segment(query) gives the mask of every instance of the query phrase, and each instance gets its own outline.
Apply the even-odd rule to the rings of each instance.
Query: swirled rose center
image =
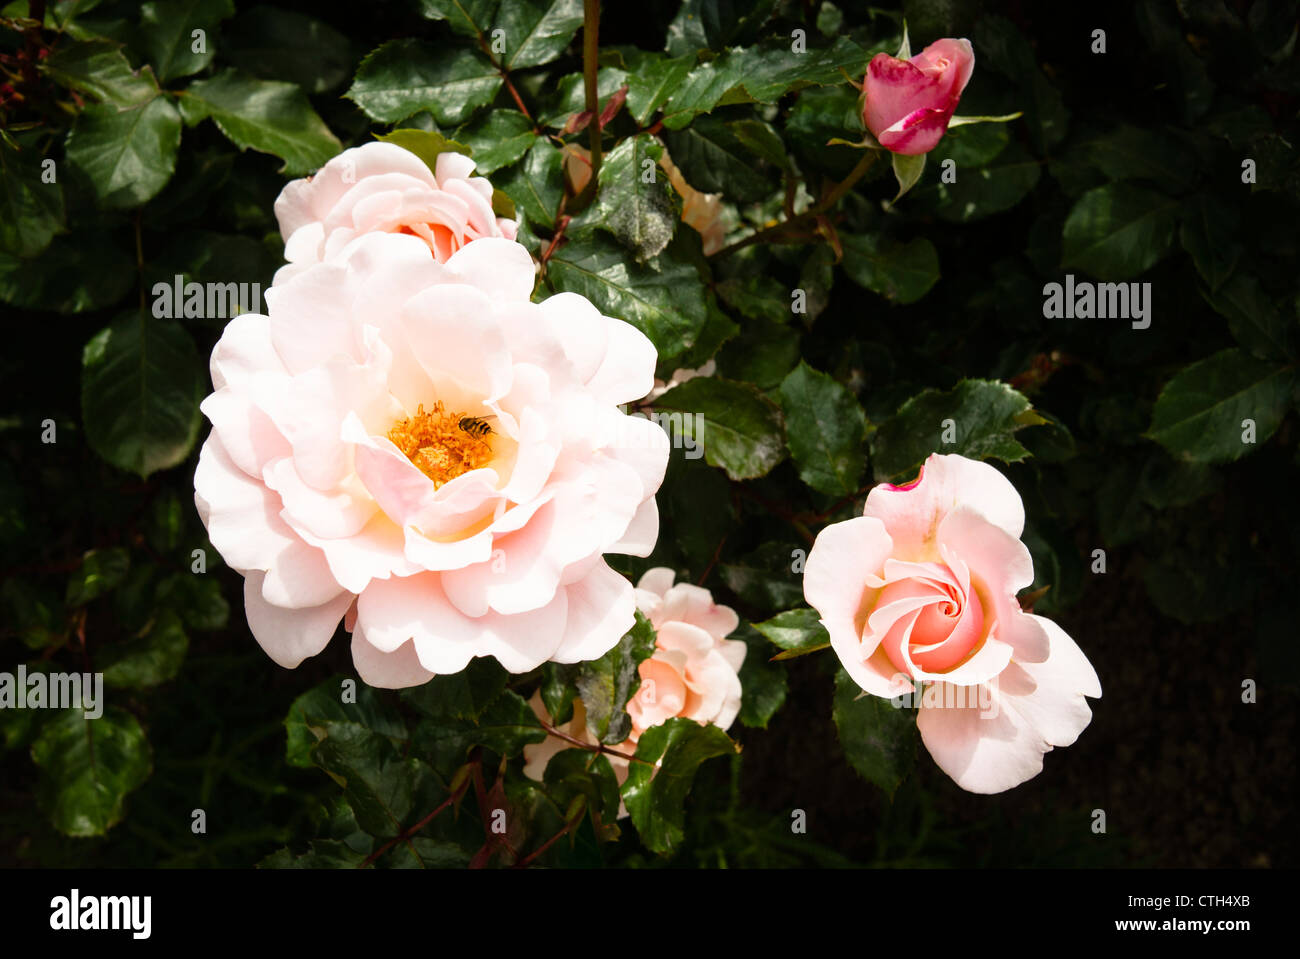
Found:
[[[949,670],[967,658],[983,637],[985,617],[982,604],[973,588],[963,588],[962,582],[945,564],[924,564],[935,568],[930,575],[908,577],[890,582],[881,590],[874,609],[894,617],[888,626],[881,644],[892,665],[902,673],[911,675],[913,666],[931,674]],[[907,656],[902,653],[906,644]]]
[[[414,222],[400,224],[396,232],[417,237],[427,243],[437,262],[445,262],[462,246],[455,232],[443,224],[435,222]]]
[[[389,430],[388,437],[409,460],[438,487],[472,470],[485,466],[493,460],[492,432],[481,419],[469,417],[464,413],[448,412],[440,401],[434,403],[432,411],[426,411],[422,404],[418,406],[416,414],[401,420]]]

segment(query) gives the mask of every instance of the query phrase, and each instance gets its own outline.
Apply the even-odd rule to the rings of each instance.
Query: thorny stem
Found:
[[[716,257],[771,239],[787,231],[792,227],[815,219],[830,209],[861,180],[874,164],[880,151],[868,149],[849,175],[819,202],[802,213],[788,218],[754,233],[725,247],[712,255]]]
[[[561,212],[557,215],[556,229],[554,234],[540,256],[540,264],[544,268],[563,238],[571,217],[563,213],[565,198],[561,197]]]
[[[536,126],[535,122],[526,107],[519,93],[513,83],[507,71],[502,67],[500,71],[508,91],[514,100],[519,110],[525,117],[528,121]]]
[[[597,189],[597,179],[601,164],[602,129],[599,120],[599,103],[597,79],[598,69],[600,0],[584,0],[583,68],[585,100],[585,108],[593,117],[588,126],[591,172],[590,181],[575,200],[574,209],[583,210],[591,201]]]
[[[513,868],[525,868],[547,851],[552,845],[571,831],[571,827],[567,822],[564,827],[541,846],[523,859],[514,864]]]
[[[463,797],[469,786],[470,782],[467,778],[448,798],[424,818],[399,835],[390,840],[365,859],[357,868],[364,868],[371,865],[390,849],[400,843],[407,842],[417,833],[430,823],[433,819],[450,806],[456,803]]]
[[[600,753],[647,765],[652,765],[649,761],[613,749],[603,744],[590,744],[569,735],[546,723],[539,720],[542,727],[547,733],[578,747],[588,751]]]
[[[705,582],[720,558],[722,549],[728,537],[724,534],[720,539],[709,563],[703,572],[696,581],[696,585],[701,585]]]
[[[478,38],[480,48],[496,67],[507,89],[519,110],[534,128],[535,132],[540,132],[535,121],[529,112],[522,98],[514,84],[505,65],[497,61],[490,48],[484,35],[480,31]]]

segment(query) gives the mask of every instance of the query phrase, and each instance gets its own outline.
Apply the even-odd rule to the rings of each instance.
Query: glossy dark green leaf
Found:
[[[408,735],[406,726],[394,705],[383,691],[377,690],[353,678],[335,676],[314,687],[294,700],[284,720],[287,737],[285,759],[291,766],[306,767],[312,766],[311,748],[327,734],[326,724],[331,722],[355,724],[392,740],[405,740]]]
[[[326,735],[313,750],[313,760],[341,785],[361,829],[375,837],[389,837],[399,834],[413,809],[414,799],[422,781],[430,775],[430,770],[421,759],[401,756],[388,738],[354,722],[327,721],[322,724]]]
[[[565,664],[549,662],[542,666],[543,678],[540,692],[543,703],[554,724],[564,724],[572,718],[574,700],[578,698],[578,691],[573,679],[573,668]]]
[[[525,155],[537,139],[531,123],[523,114],[512,110],[493,110],[457,131],[456,136],[471,148],[477,174],[486,175],[516,162]]]
[[[288,175],[300,175],[314,171],[340,151],[341,144],[312,107],[302,90],[294,84],[258,79],[230,69],[212,78],[191,84],[181,98],[182,113],[188,126],[210,117],[227,137],[242,149],[251,149],[276,156],[284,161],[281,172]]]
[[[83,174],[92,186],[98,203],[106,209],[122,209],[138,206],[155,196],[169,181],[174,171],[181,135],[181,116],[167,97],[157,97],[131,109],[121,110],[112,103],[89,107],[80,114],[67,138],[66,153],[68,162]]]
[[[934,285],[940,277],[938,254],[929,238],[919,237],[903,243],[882,235],[841,235],[844,252],[843,266],[849,277],[857,284],[899,304],[913,303],[923,297]]]
[[[320,839],[312,841],[305,853],[296,856],[287,848],[281,849],[257,863],[258,869],[354,869],[360,867],[367,858],[368,854],[353,848],[344,842],[337,840]]]
[[[442,50],[420,40],[402,39],[388,42],[370,53],[359,66],[353,83],[346,95],[373,119],[385,122],[395,122],[424,110],[431,112],[439,124],[457,124],[466,120],[474,110],[491,102],[502,85],[502,79],[496,67],[479,52],[467,49]]]
[[[142,785],[152,772],[151,751],[143,728],[133,715],[118,707],[108,706],[98,719],[86,719],[84,709],[65,709],[46,725],[31,749],[32,760],[42,770],[37,789],[56,829],[70,836],[102,836],[123,818],[127,796]]]
[[[199,72],[210,65],[216,52],[215,28],[219,22],[233,15],[235,10],[232,0],[155,0],[141,5],[141,24],[138,36],[140,44],[162,83]]]
[[[587,729],[599,741],[614,745],[623,742],[631,732],[631,720],[626,711],[626,704],[640,685],[639,664],[655,653],[656,635],[648,620],[638,611],[635,624],[611,650],[598,659],[578,664],[573,671],[573,681],[584,705]]]
[[[1191,256],[1198,272],[1212,292],[1218,290],[1232,273],[1244,250],[1235,233],[1240,214],[1236,206],[1210,193],[1202,193],[1190,198],[1183,210],[1179,235],[1182,246]]]
[[[547,735],[536,715],[524,699],[512,691],[507,690],[492,701],[476,720],[425,720],[414,729],[412,741],[419,755],[430,757],[437,769],[452,768],[464,762],[469,749],[475,746],[483,746],[502,756],[515,756],[521,754],[524,746],[542,742]]]
[[[666,174],[656,165],[664,149],[655,138],[640,135],[625,138],[604,159],[599,172],[599,186],[593,221],[614,236],[641,262],[660,254],[671,240],[679,219],[673,204]]]
[[[839,669],[835,684],[833,717],[846,758],[858,773],[891,796],[915,762],[917,732],[915,713],[907,708],[895,708],[891,700],[865,694],[844,670]]]
[[[122,108],[135,106],[158,95],[159,86],[152,70],[147,64],[138,71],[132,69],[120,44],[106,39],[62,44],[41,63],[41,71],[60,85]]]
[[[784,458],[784,431],[779,408],[751,385],[714,377],[697,377],[671,389],[655,401],[656,411],[682,412],[683,433],[703,448],[705,460],[711,465],[724,469],[733,480],[753,479],[766,474]]]
[[[729,638],[745,641],[747,652],[739,674],[742,686],[741,707],[737,717],[743,725],[753,728],[765,728],[785,701],[789,690],[784,664],[770,662],[770,648],[765,638],[749,627],[743,626]]]
[[[1294,368],[1259,359],[1242,350],[1234,348],[1219,352],[1180,371],[1165,386],[1155,404],[1148,435],[1176,456],[1199,462],[1224,462],[1237,459],[1257,448],[1275,432],[1287,410],[1298,380]],[[1253,424],[1253,442],[1246,441]]]
[[[744,77],[743,64],[731,57],[724,56],[714,60],[710,60],[693,67],[673,90],[667,101],[663,105],[663,123],[668,130],[676,130],[688,126],[697,115],[711,111],[729,91],[738,86]]]
[[[566,49],[583,22],[583,0],[512,0],[500,6],[492,29],[503,31],[499,36],[504,40],[505,50],[500,62],[510,71],[543,65],[559,57]]]
[[[798,653],[809,652],[826,646],[829,642],[829,635],[820,622],[820,617],[816,610],[805,608],[799,608],[784,611],[763,622],[753,624],[754,628],[767,639],[787,652]]]
[[[941,158],[926,174],[926,186],[916,189],[912,201],[932,203],[938,216],[946,221],[962,223],[974,221],[1012,208],[1027,196],[1038,183],[1041,173],[1041,163],[1017,144],[1011,144],[995,159],[978,167],[968,168],[958,164],[951,170],[956,182],[944,183]]]
[[[628,86],[626,105],[633,118],[641,125],[646,125],[649,119],[672,95],[678,86],[692,70],[696,59],[691,55],[673,58],[638,51],[639,57],[629,61]]]
[[[0,252],[19,258],[30,258],[45,250],[64,223],[64,200],[62,188],[57,182],[44,183],[42,160],[31,147],[19,153],[0,143]]]
[[[1081,269],[1103,281],[1127,280],[1147,270],[1166,254],[1173,241],[1178,218],[1178,201],[1151,189],[1122,181],[1090,190],[1077,201],[1066,220],[1062,235],[1063,267]]]
[[[554,227],[556,213],[564,193],[563,154],[546,139],[536,138],[520,163],[506,171],[504,175],[496,178],[498,187],[510,197],[517,209],[523,213],[531,223],[550,229]]]
[[[737,336],[725,345],[718,355],[718,373],[724,377],[753,384],[763,390],[775,389],[786,376],[800,361],[800,342],[799,331],[783,323],[752,320],[746,324],[743,336]]]
[[[87,343],[82,356],[82,416],[88,442],[96,452],[114,466],[145,476],[183,461],[196,441],[200,420],[199,403],[206,390],[206,378],[191,337],[176,320],[157,319],[139,310],[121,316]]]
[[[769,180],[756,165],[752,153],[730,125],[714,117],[702,117],[682,131],[668,133],[666,138],[672,159],[688,184],[697,190],[708,193],[722,193],[728,201],[745,203],[761,200],[775,189],[774,182]]]
[[[1160,129],[1121,124],[1086,142],[1083,148],[1089,161],[1112,180],[1144,179],[1165,190],[1178,193],[1190,184],[1196,173],[1195,159],[1184,144]]]
[[[614,824],[617,818],[620,802],[619,783],[609,760],[605,755],[577,749],[567,749],[555,754],[545,767],[544,778],[548,793],[560,808],[568,807],[575,797],[582,796],[587,800],[586,808],[597,811],[604,824]]]
[[[471,660],[466,668],[457,673],[437,676],[428,683],[403,691],[402,698],[423,713],[436,719],[461,719],[476,720],[506,687],[510,675],[493,657],[480,657]]]
[[[558,250],[547,264],[547,279],[553,290],[581,293],[605,314],[625,320],[644,332],[656,346],[661,361],[674,357],[692,344],[704,326],[708,313],[705,290],[696,267],[673,257],[673,247],[644,264],[636,264],[616,241],[598,234],[574,240]]]
[[[717,50],[750,40],[770,17],[776,4],[775,0],[757,0],[747,3],[738,3],[733,0],[685,0],[668,27],[667,49],[671,55],[691,54],[704,49]]]
[[[913,477],[930,453],[957,453],[972,459],[996,458],[1008,462],[1018,462],[1029,454],[1013,433],[1042,419],[1033,415],[1028,399],[1008,385],[995,381],[967,379],[950,391],[926,390],[905,402],[894,416],[883,423],[873,439],[873,468],[878,479]]]
[[[97,663],[103,671],[105,684],[110,687],[133,689],[148,689],[173,679],[183,664],[189,648],[189,640],[179,616],[172,610],[165,609],[159,611],[142,634],[106,648]]]
[[[477,38],[485,33],[490,29],[501,0],[418,0],[422,14],[429,19],[446,21],[456,33],[466,37]]]
[[[788,40],[782,39],[731,52],[728,58],[741,75],[741,83],[748,96],[762,103],[774,103],[787,93],[811,86],[839,86],[845,82],[845,75],[857,78],[864,74],[869,58],[864,50],[850,38],[841,36],[831,47],[797,52]]]
[[[1207,297],[1214,309],[1228,319],[1230,331],[1238,343],[1260,358],[1282,362],[1294,355],[1297,330],[1294,313],[1290,305],[1280,309],[1275,298],[1269,295],[1254,276],[1238,272],[1217,292]]]
[[[636,761],[629,763],[629,774],[622,788],[622,797],[643,844],[652,851],[665,854],[673,851],[684,839],[684,804],[700,764],[710,758],[735,753],[736,746],[723,731],[712,725],[702,725],[690,719],[676,717],[644,731],[637,742]]]
[[[814,489],[833,495],[845,495],[858,489],[866,464],[863,444],[866,432],[866,419],[858,400],[843,384],[801,362],[782,382],[780,388],[781,404],[786,425],[786,441],[801,479]]]

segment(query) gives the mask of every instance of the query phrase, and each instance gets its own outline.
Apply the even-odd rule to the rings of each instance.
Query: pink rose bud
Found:
[[[935,147],[944,134],[973,71],[974,55],[969,40],[948,38],[935,41],[909,60],[902,60],[880,52],[870,61],[864,83],[865,91],[863,123],[884,147],[894,153],[910,155],[925,154]]]

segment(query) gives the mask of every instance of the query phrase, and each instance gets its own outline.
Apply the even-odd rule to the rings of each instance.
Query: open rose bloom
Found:
[[[404,233],[421,239],[438,262],[444,262],[470,241],[487,237],[516,238],[516,221],[497,217],[492,208],[493,188],[487,179],[471,175],[476,164],[468,157],[450,151],[437,155],[433,172],[416,154],[390,143],[373,142],[341,152],[311,177],[290,182],[278,197],[274,208],[286,246],[287,265],[277,273],[276,283],[284,281],[312,264],[333,257],[357,237],[376,232]]]
[[[870,61],[864,82],[863,122],[884,148],[894,153],[909,155],[923,154],[933,150],[945,133],[974,68],[974,52],[967,39],[941,39],[928,46],[919,54],[906,61],[880,52]]]
[[[673,585],[674,571],[667,568],[652,568],[637,581],[636,605],[656,629],[656,651],[639,665],[640,686],[626,707],[633,726],[628,738],[614,749],[631,755],[644,731],[677,716],[728,729],[740,710],[742,689],[738,674],[748,649],[743,641],[724,638],[738,627],[738,616],[731,608],[714,603],[709,590],[686,583]],[[539,782],[552,755],[569,746],[553,736],[542,743],[524,747],[525,773]],[[587,729],[582,701],[576,700],[572,719],[559,729],[566,734],[587,743],[596,743]],[[627,777],[628,761],[616,756],[608,757],[621,784]],[[535,712],[547,723],[552,722],[538,692],[530,702]]]
[[[605,563],[604,552],[648,555],[658,534],[655,494],[666,468],[669,442],[660,427],[618,409],[650,391],[656,356],[652,343],[629,324],[603,315],[581,295],[562,293],[533,304],[534,267],[525,247],[504,238],[482,237],[455,248],[444,261],[431,255],[427,237],[397,230],[354,237],[338,256],[302,267],[267,290],[268,315],[242,314],[229,324],[210,359],[215,391],[201,406],[213,425],[195,475],[197,505],[215,549],[245,577],[245,606],[252,633],[274,661],[288,668],[321,651],[344,618],[359,676],[375,687],[405,687],[463,669],[472,657],[493,656],[510,672],[528,671],[548,660],[572,662],[598,657],[614,646],[634,621],[634,587]]]
[[[1025,518],[1021,499],[1012,484],[992,466],[956,455],[932,454],[915,482],[903,486],[881,485],[869,492],[863,516],[826,527],[818,536],[805,564],[805,597],[818,612],[844,668],[867,694],[919,699],[918,725],[923,742],[939,766],[962,787],[976,793],[999,793],[1039,774],[1047,751],[1072,744],[1092,718],[1085,696],[1101,697],[1097,674],[1073,640],[1051,620],[1022,611],[1015,595],[1033,582],[1032,559],[1021,539]]]

